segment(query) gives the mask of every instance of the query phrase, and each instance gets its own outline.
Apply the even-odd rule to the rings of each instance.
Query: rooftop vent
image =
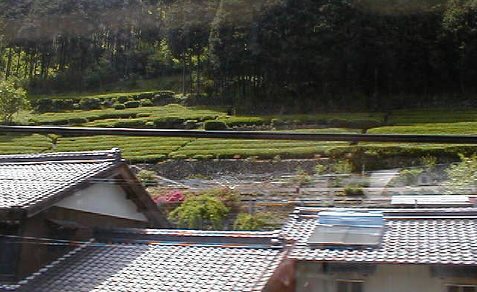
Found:
[[[308,245],[315,247],[356,248],[377,246],[380,244],[384,228],[384,221],[382,212],[375,212],[371,211],[367,212],[343,210],[341,211],[323,211],[319,213],[318,223],[308,240]]]

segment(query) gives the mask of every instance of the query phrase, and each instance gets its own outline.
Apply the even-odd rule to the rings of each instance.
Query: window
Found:
[[[445,291],[448,292],[477,292],[477,285],[447,285]]]
[[[336,283],[336,292],[362,292],[363,290],[363,281],[355,280],[337,280]]]

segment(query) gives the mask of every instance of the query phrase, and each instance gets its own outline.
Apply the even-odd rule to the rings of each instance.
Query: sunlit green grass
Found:
[[[456,122],[452,123],[424,123],[412,125],[404,126],[390,126],[375,128],[368,130],[368,133],[377,134],[443,134],[466,135],[473,135],[477,134],[477,122]]]

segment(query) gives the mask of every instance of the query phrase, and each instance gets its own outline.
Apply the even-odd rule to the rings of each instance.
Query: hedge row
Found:
[[[127,108],[128,103],[134,107],[142,106],[163,105],[180,102],[181,100],[176,98],[174,91],[156,91],[154,92],[146,92],[137,94],[133,94],[114,96],[108,95],[102,96],[100,95],[92,97],[72,98],[40,98],[31,101],[32,108],[37,112],[43,113],[46,112],[56,112],[79,109],[86,110],[90,110],[104,108],[116,107],[117,104],[124,104]]]

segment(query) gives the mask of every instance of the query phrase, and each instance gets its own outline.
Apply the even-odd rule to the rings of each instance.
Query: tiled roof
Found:
[[[100,174],[109,170],[121,160],[119,150],[114,149],[107,151],[80,152],[60,153],[53,153],[29,155],[0,155],[0,209],[29,209],[54,198],[60,193]]]
[[[240,232],[168,231],[140,232],[135,231],[131,233],[136,236],[137,242],[129,238],[129,243],[106,243],[92,242],[60,259],[20,283],[18,291],[188,291],[261,291],[282,260],[284,253],[280,245],[277,232],[246,233]],[[146,244],[142,239],[144,234],[148,234]],[[244,240],[245,244],[238,244],[237,238]],[[187,236],[186,242],[179,242],[183,236]],[[128,232],[124,229],[119,233],[123,236]],[[233,245],[227,244],[228,239],[232,239]],[[155,233],[158,237],[158,242],[153,239]],[[167,238],[169,232],[174,239]],[[212,242],[221,242],[221,244],[209,244]]]
[[[413,264],[440,264],[463,265],[477,265],[477,209],[414,210],[390,210],[384,212],[385,228],[381,244],[377,247],[348,249],[324,247],[309,247],[307,241],[317,223],[319,209],[307,208],[297,208],[284,228],[285,236],[297,241],[295,245],[290,252],[289,257],[297,260],[372,263]]]

